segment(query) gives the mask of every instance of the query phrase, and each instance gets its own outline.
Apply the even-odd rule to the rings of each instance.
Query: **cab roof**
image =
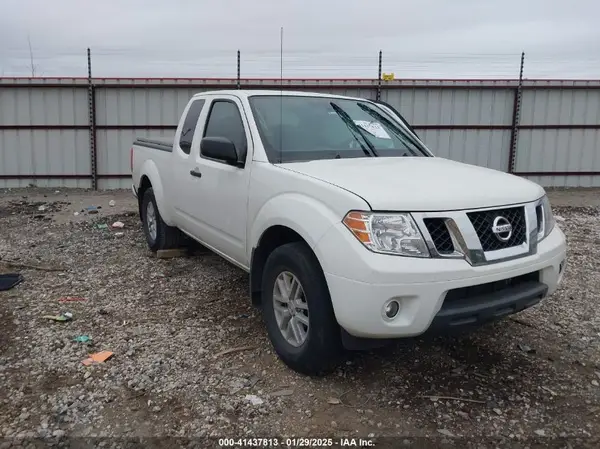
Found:
[[[205,95],[233,95],[239,98],[248,98],[254,96],[294,96],[315,97],[332,98],[356,100],[368,100],[364,98],[353,97],[331,94],[306,91],[277,90],[273,89],[269,90],[228,89],[226,90],[215,90],[207,91],[195,94],[194,97],[201,97]]]

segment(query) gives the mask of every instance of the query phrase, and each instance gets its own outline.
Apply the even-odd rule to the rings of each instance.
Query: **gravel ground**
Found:
[[[258,437],[287,436],[390,438],[379,443],[391,447],[422,441],[466,447],[473,442],[482,447],[500,447],[500,441],[517,446],[597,447],[600,428],[600,212],[598,191],[551,192],[569,244],[569,261],[563,285],[557,293],[532,309],[464,336],[404,340],[389,348],[350,356],[345,365],[326,378],[308,378],[292,372],[274,356],[258,311],[251,306],[247,291],[247,274],[209,253],[168,260],[150,257],[142,233],[134,201],[128,192],[105,192],[17,190],[0,193],[0,272],[16,270],[2,265],[2,260],[47,267],[60,271],[21,268],[25,282],[0,295],[0,431],[2,448],[34,437],[62,443],[78,437],[113,437],[98,444],[117,445],[115,437]],[[82,363],[89,353],[107,350],[115,355],[101,364],[86,367]],[[71,311],[73,321],[55,322],[42,317]],[[122,230],[98,229],[99,222],[110,225],[119,219],[126,225]],[[89,205],[102,205],[98,214],[74,213]],[[60,297],[81,296],[84,300],[61,304]],[[75,342],[75,336],[92,336],[92,342]],[[225,350],[244,347],[239,351],[221,354]]]

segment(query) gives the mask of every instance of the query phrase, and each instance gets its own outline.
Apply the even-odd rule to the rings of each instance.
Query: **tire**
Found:
[[[159,212],[154,194],[152,188],[148,188],[143,194],[141,211],[143,228],[146,239],[150,250],[155,252],[159,250],[172,249],[179,248],[183,241],[183,237],[181,231],[175,227],[168,226],[163,220]]]
[[[262,300],[263,316],[271,342],[277,354],[287,366],[300,373],[308,375],[323,375],[335,368],[343,353],[340,330],[335,318],[329,292],[323,272],[317,259],[308,246],[302,242],[296,242],[283,245],[275,249],[268,257],[263,271],[262,288]],[[280,329],[275,309],[274,297],[281,298],[280,291],[281,282],[291,279],[290,274],[295,277],[301,286],[304,293],[300,302],[307,305],[308,325],[299,324],[305,332],[305,338],[301,344],[298,340],[293,344],[288,341]],[[292,313],[299,319],[300,314],[305,315],[303,306]],[[275,293],[275,285],[279,276],[281,278]],[[279,303],[278,310],[287,310]],[[289,309],[286,316],[291,316]]]

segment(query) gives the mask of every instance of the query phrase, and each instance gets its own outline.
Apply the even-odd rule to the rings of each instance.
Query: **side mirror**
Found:
[[[234,143],[229,139],[222,137],[205,137],[201,140],[200,147],[201,155],[205,156],[205,157],[225,162],[232,165],[239,165],[239,155]]]

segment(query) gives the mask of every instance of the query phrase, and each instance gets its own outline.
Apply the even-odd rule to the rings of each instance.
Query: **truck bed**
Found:
[[[169,139],[168,138],[160,139],[136,138],[133,145],[155,149],[163,151],[172,152],[174,140],[173,138]]]

